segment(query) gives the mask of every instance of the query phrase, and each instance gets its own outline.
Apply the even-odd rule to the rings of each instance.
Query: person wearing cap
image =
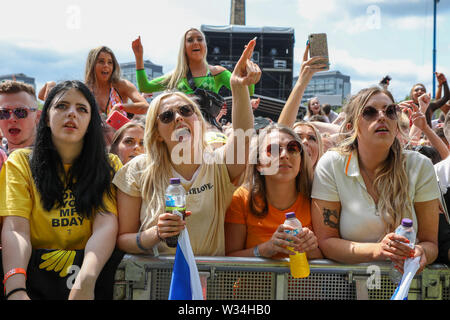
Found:
[[[225,222],[225,236],[226,254],[230,256],[247,256],[264,257],[276,259],[284,258],[293,253],[285,247],[291,246],[297,251],[306,253],[308,259],[316,259],[322,257],[316,237],[312,231],[310,207],[310,194],[313,174],[309,156],[301,143],[300,137],[290,128],[277,124],[273,124],[260,131],[257,138],[252,144],[250,157],[257,160],[255,164],[250,165],[246,173],[245,183],[234,193],[232,201],[227,211]],[[293,212],[302,224],[302,231],[296,236],[290,235],[284,231],[292,228],[283,224],[287,213]]]

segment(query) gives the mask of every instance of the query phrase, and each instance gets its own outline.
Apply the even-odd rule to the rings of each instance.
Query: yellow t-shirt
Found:
[[[20,149],[11,153],[0,174],[0,216],[18,216],[28,219],[30,223],[30,238],[33,249],[54,249],[77,250],[84,249],[86,244],[92,233],[93,218],[89,219],[84,218],[76,212],[73,193],[69,189],[64,195],[64,204],[62,208],[53,209],[49,212],[42,207],[40,195],[34,183],[29,163],[30,149]],[[106,211],[117,215],[116,200],[116,188],[112,187],[112,200],[105,192],[104,201]],[[109,154],[110,161],[115,171],[119,170],[122,165],[119,158],[115,155]],[[66,170],[71,166],[65,166]]]

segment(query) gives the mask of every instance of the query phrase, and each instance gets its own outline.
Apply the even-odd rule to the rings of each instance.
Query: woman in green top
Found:
[[[140,91],[146,93],[176,89],[189,95],[195,93],[188,82],[187,75],[190,69],[196,87],[218,93],[221,87],[224,86],[230,89],[230,82],[231,72],[222,66],[213,66],[208,64],[206,59],[207,53],[207,48],[204,34],[199,29],[191,28],[183,36],[179,51],[177,64],[175,70],[169,74],[149,81],[144,69],[143,54],[143,48],[140,37],[132,42],[132,47],[136,61],[136,69],[137,83]],[[254,94],[254,85],[249,87],[250,96]]]

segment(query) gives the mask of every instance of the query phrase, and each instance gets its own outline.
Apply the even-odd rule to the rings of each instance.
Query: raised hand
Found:
[[[431,95],[430,93],[426,93],[422,95],[418,98],[418,99],[420,110],[421,112],[425,113],[428,108],[429,105],[431,101]]]
[[[140,36],[132,42],[132,49],[136,58],[142,58],[143,56],[143,47],[142,45]]]
[[[144,69],[143,54],[143,47],[142,45],[140,36],[132,42],[132,49],[134,53],[136,62],[136,68],[137,70],[142,69]]]
[[[305,49],[303,57],[303,60],[300,71],[300,77],[305,76],[310,78],[317,72],[322,71],[326,69],[327,65],[323,63],[317,63],[327,58],[318,56],[308,59],[309,53],[309,43],[308,43]]]
[[[438,85],[441,86],[442,86],[443,83],[447,81],[445,75],[443,73],[435,72],[436,77],[438,81]]]
[[[413,105],[413,111],[411,115],[411,120],[414,125],[418,128],[423,131],[426,128],[427,124],[426,118],[423,112],[415,105]],[[425,94],[419,98],[419,102],[420,104],[420,99],[425,96],[427,95]],[[428,99],[428,104],[425,106],[428,106],[429,102],[429,100]]]
[[[251,61],[251,59],[256,42],[256,39],[252,39],[245,48],[240,58],[235,67],[230,80],[230,85],[233,86],[239,85],[242,86],[247,86],[258,83],[261,77],[261,71],[258,65]]]

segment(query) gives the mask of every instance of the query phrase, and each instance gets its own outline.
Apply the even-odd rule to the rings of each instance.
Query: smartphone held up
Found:
[[[319,56],[324,58],[316,62],[316,64],[326,64],[326,68],[322,70],[325,71],[329,70],[329,58],[327,40],[327,35],[324,33],[318,33],[316,34],[310,34],[308,38],[309,44],[309,54],[311,58]]]

